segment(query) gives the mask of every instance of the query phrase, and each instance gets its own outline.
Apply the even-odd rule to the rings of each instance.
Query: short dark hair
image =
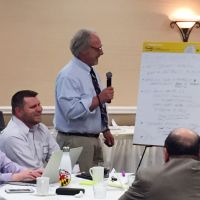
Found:
[[[18,107],[23,107],[24,102],[24,98],[27,97],[34,97],[38,95],[38,93],[34,91],[30,90],[23,90],[16,92],[12,97],[11,102],[12,110],[12,114],[15,114],[15,108]]]
[[[184,129],[186,132],[187,130],[195,134],[191,138],[182,136],[179,134],[177,134],[180,129],[180,128],[177,129],[175,129],[172,131],[170,133],[167,137],[165,141],[165,146],[170,157],[171,156],[184,155],[188,155],[199,156],[200,136],[195,132],[193,131],[188,129]]]

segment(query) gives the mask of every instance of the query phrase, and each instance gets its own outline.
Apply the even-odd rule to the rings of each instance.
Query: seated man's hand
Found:
[[[41,176],[43,171],[42,169],[33,170],[27,169],[25,170],[24,170],[18,173],[13,174],[12,177],[12,181],[21,181],[26,179],[27,180],[35,180],[36,178]]]
[[[35,176],[36,177],[40,177],[43,173],[44,169],[40,168],[41,169],[31,170],[32,172]]]

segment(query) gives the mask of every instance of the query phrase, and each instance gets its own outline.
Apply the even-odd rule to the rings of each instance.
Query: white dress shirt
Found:
[[[40,123],[34,126],[30,129],[20,120],[17,117],[13,116],[9,122],[7,126],[2,132],[0,136],[0,149],[13,161],[25,167],[35,169],[44,167],[45,162],[49,162],[48,161],[53,151],[59,149],[59,147],[52,135],[50,133],[48,129],[44,124]]]

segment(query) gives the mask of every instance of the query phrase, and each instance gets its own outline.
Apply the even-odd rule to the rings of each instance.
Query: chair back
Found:
[[[5,127],[5,123],[3,113],[4,112],[0,111],[0,131],[2,131]]]

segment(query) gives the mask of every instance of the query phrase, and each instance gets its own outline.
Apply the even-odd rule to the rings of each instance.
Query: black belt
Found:
[[[98,133],[99,134],[85,133],[78,133],[74,132],[76,133],[70,132],[66,132],[58,131],[58,133],[70,136],[78,136],[89,137],[93,137],[98,138],[100,134]]]

